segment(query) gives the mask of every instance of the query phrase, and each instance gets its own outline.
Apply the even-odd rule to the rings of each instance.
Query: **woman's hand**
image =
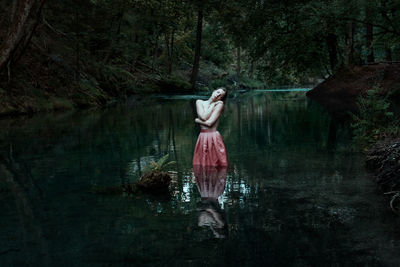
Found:
[[[196,118],[195,121],[195,123],[201,123],[202,121],[198,118]]]

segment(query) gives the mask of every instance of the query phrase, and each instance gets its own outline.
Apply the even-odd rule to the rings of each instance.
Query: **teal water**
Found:
[[[40,114],[33,117],[0,120],[0,266],[7,266],[400,266],[400,233],[398,229],[399,219],[391,213],[387,200],[376,189],[371,177],[364,169],[363,156],[352,149],[348,125],[334,120],[317,104],[306,98],[305,92],[271,92],[258,91],[241,93],[230,99],[220,122],[219,131],[224,139],[230,164],[225,177],[219,177],[219,184],[210,186],[222,193],[214,203],[202,201],[191,164],[193,152],[199,129],[194,123],[194,96],[180,98],[156,98],[99,111],[89,111],[54,114]],[[167,153],[178,163],[170,170],[172,181],[169,197],[156,197],[144,194],[126,195],[103,195],[93,193],[93,188],[122,185],[137,180],[143,169],[153,160],[157,160]]]

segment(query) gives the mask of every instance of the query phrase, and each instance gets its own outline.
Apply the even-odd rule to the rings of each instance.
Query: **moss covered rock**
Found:
[[[140,179],[136,184],[138,188],[144,191],[150,192],[154,192],[167,191],[171,181],[171,177],[170,176],[167,172],[156,171],[152,171],[142,175]]]

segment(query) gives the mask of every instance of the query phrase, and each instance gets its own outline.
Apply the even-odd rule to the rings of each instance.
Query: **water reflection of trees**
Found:
[[[4,155],[0,155],[0,182],[9,189],[9,196],[13,198],[16,204],[10,207],[4,206],[0,209],[4,212],[11,208],[7,215],[11,216],[7,218],[2,218],[3,223],[2,228],[2,239],[1,254],[3,264],[12,265],[30,265],[51,266],[51,259],[49,249],[49,245],[45,237],[44,223],[47,218],[45,211],[45,203],[43,203],[43,193],[36,183],[28,166],[24,163],[17,163],[14,159],[11,148],[8,157]],[[14,218],[13,227],[4,223],[10,220]]]

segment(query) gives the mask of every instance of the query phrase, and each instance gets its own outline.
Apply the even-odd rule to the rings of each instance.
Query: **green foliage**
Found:
[[[219,86],[234,88],[257,88],[265,86],[299,85],[333,74],[338,67],[349,63],[346,59],[347,52],[352,51],[352,64],[363,64],[370,49],[366,44],[365,32],[367,24],[372,24],[374,32],[372,43],[376,60],[385,60],[390,54],[393,60],[400,60],[400,2],[391,0],[384,1],[364,0],[310,0],[306,1],[240,0],[223,1],[209,0],[200,1],[156,0],[67,0],[63,1],[46,1],[39,27],[32,38],[30,53],[23,73],[13,65],[12,77],[19,75],[13,79],[14,88],[31,88],[30,92],[36,97],[48,94],[39,92],[57,88],[57,94],[62,91],[67,92],[63,97],[76,99],[78,106],[97,105],[105,102],[106,97],[125,97],[130,94],[157,93],[187,93],[189,89],[188,82],[192,71],[196,37],[197,11],[202,8],[204,14],[199,75],[197,85],[201,90],[211,90]],[[8,19],[0,20],[0,32],[6,33],[8,29]],[[2,3],[0,9],[4,13],[11,13],[11,3]],[[41,62],[42,68],[36,70],[31,62]],[[1,81],[0,86],[8,90],[9,84]],[[8,81],[7,73],[3,72],[2,81]],[[352,50],[349,46],[349,31],[352,38]],[[337,64],[332,64],[332,57],[337,60]]]
[[[223,79],[223,78],[221,79],[213,79],[210,83],[211,91],[215,89],[216,88],[220,87],[224,87],[227,86],[229,88],[231,87],[226,85],[229,85],[230,84],[227,79]]]
[[[152,161],[148,166],[147,165],[143,171],[143,173],[147,173],[152,171],[159,172],[164,171],[169,167],[172,165],[176,164],[176,162],[174,161],[168,161],[169,155],[170,154],[166,154],[156,162],[154,161]]]
[[[258,89],[262,89],[267,87],[267,85],[263,82],[259,80],[251,79],[247,77],[244,77],[240,79],[239,87],[242,88]]]
[[[351,126],[353,130],[354,138],[355,143],[364,149],[368,149],[369,146],[384,136],[396,134],[400,132],[399,121],[395,118],[394,114],[390,109],[390,104],[387,99],[388,95],[382,95],[380,87],[374,90],[368,90],[365,96],[359,96],[357,99],[357,104],[359,112],[356,114],[352,113],[350,114],[353,120]]]
[[[228,36],[223,30],[221,22],[216,21],[206,26],[203,32],[203,42],[202,59],[208,61],[212,62],[214,64],[218,67],[223,68],[227,68],[229,63],[233,61],[233,57],[231,52],[232,48],[228,41]]]
[[[165,93],[181,93],[185,92],[188,93],[191,91],[191,87],[190,83],[186,81],[181,78],[174,76],[170,76],[172,77],[165,77],[161,78],[158,82],[158,86],[160,87],[160,92]]]
[[[97,79],[101,85],[101,87],[105,89],[109,94],[119,96],[123,96],[127,94],[126,92],[127,88],[135,87],[136,83],[136,77],[131,73],[127,70],[126,66],[114,64],[95,63],[95,67],[97,68],[96,75]]]

